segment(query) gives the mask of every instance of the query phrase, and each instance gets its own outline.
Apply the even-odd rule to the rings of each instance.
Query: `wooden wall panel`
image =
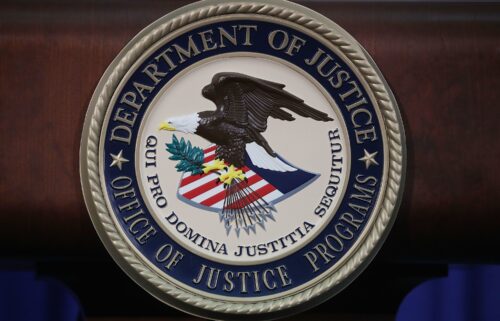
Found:
[[[500,4],[404,3],[334,3],[309,1],[305,4],[336,21],[358,39],[376,61],[396,95],[405,123],[408,145],[408,171],[404,201],[395,228],[384,249],[383,257],[392,260],[427,261],[500,261],[500,223],[499,188],[500,138],[498,132],[500,117]],[[2,232],[0,236],[0,251],[3,257],[21,257],[101,255],[102,250],[83,203],[78,171],[80,135],[87,106],[94,89],[105,69],[119,51],[138,31],[157,18],[186,3],[186,1],[49,1],[42,3],[28,2],[1,2],[0,7],[0,210],[2,217]]]

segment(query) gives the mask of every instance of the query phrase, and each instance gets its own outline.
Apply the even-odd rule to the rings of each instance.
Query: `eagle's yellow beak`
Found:
[[[176,130],[175,127],[170,124],[171,123],[166,122],[162,122],[160,125],[159,130],[163,130],[174,131]]]

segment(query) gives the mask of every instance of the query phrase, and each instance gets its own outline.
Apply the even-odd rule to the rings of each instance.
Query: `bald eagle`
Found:
[[[301,99],[284,90],[285,85],[239,73],[229,72],[222,72],[214,75],[211,83],[202,88],[202,96],[216,104],[216,110],[204,111],[197,113],[168,119],[160,125],[160,129],[196,134],[217,145],[216,154],[217,158],[237,167],[244,167],[245,150],[252,160],[262,167],[274,170],[286,171],[293,169],[278,159],[276,153],[262,135],[267,128],[267,121],[269,117],[292,122],[295,118],[289,111],[303,117],[311,118],[318,121],[329,121],[333,120],[328,115],[309,106]]]
[[[268,217],[272,218],[274,207],[257,194],[246,182],[245,173],[241,171],[245,164],[245,154],[249,157],[252,164],[263,169],[281,172],[298,171],[280,158],[262,135],[267,128],[268,117],[286,121],[296,120],[292,112],[300,116],[324,122],[333,120],[328,115],[309,106],[301,99],[284,90],[285,85],[239,73],[229,72],[222,72],[214,75],[211,82],[202,89],[202,96],[216,104],[216,109],[170,118],[161,123],[160,130],[177,131],[199,135],[216,145],[216,161],[204,165],[204,174],[214,171],[220,173],[219,180],[225,184],[226,192],[221,217],[225,222],[227,232],[234,226],[238,234],[241,227],[252,228],[258,223],[262,225]]]

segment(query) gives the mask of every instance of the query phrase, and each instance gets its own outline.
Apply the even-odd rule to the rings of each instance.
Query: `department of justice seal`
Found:
[[[297,312],[318,304],[334,295],[346,286],[364,269],[380,247],[394,221],[403,188],[405,161],[404,132],[395,99],[371,58],[353,38],[333,22],[313,11],[288,1],[202,1],[172,12],[146,28],[123,49],[104,74],[91,100],[84,127],[81,145],[81,177],[85,201],[98,234],[112,256],[128,275],[158,299],[181,310],[203,317],[219,319],[271,319]]]

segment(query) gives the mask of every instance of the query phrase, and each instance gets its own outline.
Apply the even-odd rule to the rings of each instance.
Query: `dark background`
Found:
[[[354,2],[307,1],[302,3],[332,19],[355,37],[375,60],[393,90],[401,110],[407,138],[408,162],[404,200],[392,233],[374,262],[362,276],[338,296],[308,313],[297,316],[296,320],[313,315],[317,318],[355,320],[360,319],[393,320],[404,297],[412,288],[426,280],[447,275],[456,270],[469,273],[471,288],[465,292],[476,298],[481,292],[497,306],[500,301],[500,288],[478,289],[484,273],[486,285],[495,283],[500,274],[493,268],[475,264],[500,264],[500,189],[499,185],[500,139],[497,129],[500,118],[500,7],[499,3],[407,2]],[[61,282],[40,291],[40,320],[69,319],[57,309],[71,304],[64,304],[56,298],[69,288],[75,293],[75,318],[87,316],[89,320],[111,320],[111,316],[145,317],[188,318],[156,301],[136,285],[112,262],[95,233],[83,202],[78,173],[80,135],[86,110],[92,94],[104,70],[125,44],[146,25],[189,1],[2,1],[0,5],[0,211],[1,215],[0,238],[0,294],[0,320],[39,320],[32,316],[23,319],[19,315],[29,310],[37,311],[37,298],[27,299],[28,288],[54,278]],[[471,320],[489,320],[472,313]],[[443,295],[457,291],[443,287]],[[448,320],[448,316],[440,316],[437,320]]]

